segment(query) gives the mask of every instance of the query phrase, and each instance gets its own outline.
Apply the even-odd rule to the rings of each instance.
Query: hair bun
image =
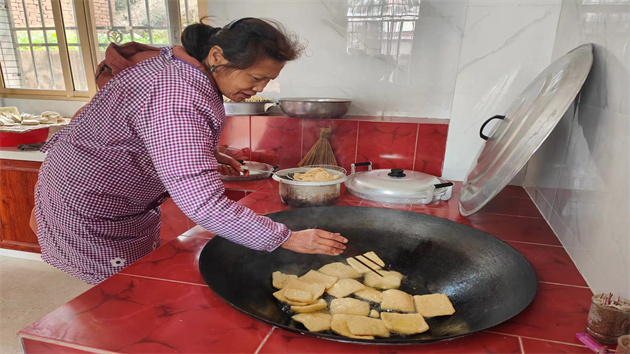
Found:
[[[213,36],[217,34],[222,28],[220,27],[213,27],[205,25],[203,25],[209,27],[208,34],[208,36]]]

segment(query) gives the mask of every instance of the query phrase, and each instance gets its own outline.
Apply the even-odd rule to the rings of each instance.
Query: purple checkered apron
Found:
[[[199,68],[173,56],[172,48],[164,48],[158,56],[144,61],[125,70],[110,80],[67,127],[55,135],[42,149],[47,155],[41,167],[35,198],[35,211],[38,223],[38,237],[44,261],[90,283],[98,283],[159,247],[160,215],[159,203],[163,202],[167,191],[180,209],[193,221],[208,230],[252,249],[270,251],[281,245],[291,234],[286,227],[235,203],[223,195],[224,188],[217,171],[217,161],[214,155],[225,119],[222,97],[211,80]]]

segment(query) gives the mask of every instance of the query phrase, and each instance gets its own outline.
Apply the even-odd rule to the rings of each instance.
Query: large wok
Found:
[[[208,242],[201,253],[199,263],[201,275],[213,291],[237,309],[257,319],[285,329],[333,340],[352,342],[407,344],[437,341],[465,335],[497,325],[516,315],[529,305],[537,291],[537,277],[530,263],[516,250],[491,235],[455,222],[423,214],[387,209],[360,207],[320,207],[288,210],[268,215],[271,219],[283,223],[296,230],[314,227],[341,233],[355,249],[361,252],[374,251],[393,269],[405,275],[400,289],[411,294],[446,293],[457,311],[454,315],[428,319],[429,331],[415,336],[380,338],[371,341],[346,338],[330,333],[311,333],[281,310],[278,302],[272,295],[271,274],[275,270],[300,275],[330,262],[344,260],[342,256],[305,255],[282,249],[269,253],[252,250],[217,237]]]

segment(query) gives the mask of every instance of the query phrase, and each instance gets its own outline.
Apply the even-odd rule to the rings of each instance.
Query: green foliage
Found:
[[[57,32],[53,31],[46,31],[46,40],[44,40],[44,31],[31,31],[30,43],[35,44],[58,44]],[[79,49],[78,45],[79,41],[77,34],[75,30],[68,30],[66,33],[66,37],[69,51],[78,51]],[[29,37],[27,31],[16,31],[16,35],[18,44],[29,44]],[[33,51],[46,51],[46,46],[33,46]],[[24,50],[28,46],[20,46],[20,50]],[[56,46],[48,48],[57,48]]]

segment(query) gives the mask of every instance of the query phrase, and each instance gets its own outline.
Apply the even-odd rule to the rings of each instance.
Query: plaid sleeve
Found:
[[[217,115],[213,109],[217,104],[215,95],[205,95],[182,80],[165,77],[156,82],[148,104],[139,114],[136,124],[136,129],[148,152],[159,177],[179,208],[194,222],[212,232],[231,241],[256,250],[272,251],[283,243],[290,236],[290,230],[283,224],[274,222],[270,218],[258,215],[248,208],[241,206],[224,196],[224,188],[217,169],[218,163],[214,154],[224,119]]]

